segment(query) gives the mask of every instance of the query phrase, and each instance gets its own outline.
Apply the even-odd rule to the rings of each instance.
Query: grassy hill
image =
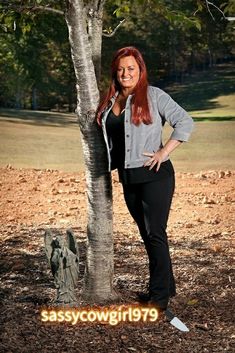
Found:
[[[224,64],[218,65],[215,69],[199,72],[185,78],[183,84],[174,84],[165,87],[165,90],[171,94],[173,98],[187,110],[197,121],[208,120],[212,121],[213,120],[219,121],[224,120],[235,120],[235,63],[231,63],[229,64]]]

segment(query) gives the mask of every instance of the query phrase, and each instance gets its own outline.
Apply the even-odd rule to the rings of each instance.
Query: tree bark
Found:
[[[101,59],[102,41],[103,19],[103,9],[105,1],[106,0],[91,0],[87,7],[88,31],[89,40],[91,44],[92,54],[92,59],[94,64],[96,76],[98,84],[99,84],[101,75]]]
[[[87,249],[86,266],[83,291],[82,296],[86,301],[93,302],[102,302],[116,298],[112,283],[113,273],[113,247],[112,224],[112,200],[111,177],[107,167],[107,155],[105,150],[105,146],[101,130],[95,122],[95,114],[99,100],[99,94],[92,54],[92,46],[89,40],[85,8],[81,0],[67,0],[66,22],[68,27],[72,58],[74,66],[77,84],[77,108],[78,120],[82,135],[82,141],[86,170],[88,204]],[[98,32],[102,35],[102,31]]]

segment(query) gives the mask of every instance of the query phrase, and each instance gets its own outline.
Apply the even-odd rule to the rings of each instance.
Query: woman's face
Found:
[[[139,80],[140,74],[140,70],[139,66],[137,62],[133,56],[127,56],[120,59],[117,71],[117,80],[122,88],[124,89],[126,88],[131,90],[135,87]]]

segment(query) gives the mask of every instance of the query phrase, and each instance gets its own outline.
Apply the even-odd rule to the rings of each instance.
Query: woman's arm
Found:
[[[144,164],[145,167],[149,166],[149,170],[151,170],[156,164],[156,173],[159,169],[161,164],[172,151],[176,149],[182,142],[182,141],[171,139],[169,139],[166,143],[163,148],[162,148],[156,152],[151,153],[147,152],[144,152],[143,155],[150,157],[148,161]]]
[[[169,139],[182,141],[187,142],[190,136],[194,126],[194,123],[192,117],[164,91],[158,89],[159,92],[156,100],[159,112],[161,117],[169,123],[169,125],[173,127],[173,131]]]

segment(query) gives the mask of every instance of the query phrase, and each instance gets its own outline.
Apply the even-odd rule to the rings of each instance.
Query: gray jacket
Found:
[[[124,123],[125,137],[125,168],[134,168],[142,166],[149,157],[143,156],[143,152],[151,152],[159,150],[162,146],[162,129],[166,121],[173,127],[173,131],[170,137],[171,139],[183,141],[188,141],[188,140],[193,129],[193,121],[186,111],[181,107],[165,92],[157,87],[149,86],[148,89],[148,97],[150,113],[152,118],[152,124],[147,125],[143,123],[137,126],[131,122],[131,101],[132,95],[129,95],[126,102]],[[110,152],[112,149],[112,141],[109,140],[106,130],[106,119],[115,102],[118,92],[112,98],[109,105],[105,110],[102,117],[102,128],[106,145],[109,165],[109,171],[111,171],[111,157]],[[165,159],[165,160],[169,159],[169,156]]]

